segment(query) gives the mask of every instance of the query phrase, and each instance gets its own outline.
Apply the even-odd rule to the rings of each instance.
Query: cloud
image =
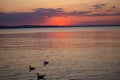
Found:
[[[120,16],[120,12],[118,13],[111,14],[114,16]]]
[[[111,13],[113,14],[105,13],[94,13],[87,16],[120,16],[120,13]]]
[[[0,12],[0,25],[9,24],[25,25],[33,24],[34,22],[36,25],[36,22],[40,24],[44,23],[42,22],[46,22],[50,19],[49,18],[53,17],[64,16],[112,16],[110,15],[116,16],[120,16],[120,13],[116,13],[110,14],[106,12],[100,13],[94,13],[91,11],[74,11],[68,12],[63,10],[63,8],[59,8],[55,9],[51,8],[36,8],[38,9],[33,9],[33,11],[31,12],[18,12],[10,13]],[[100,4],[98,5],[94,5],[95,8],[99,9],[107,4]]]
[[[38,9],[33,9],[33,12],[21,12],[17,13],[19,12],[10,13],[0,12],[0,24],[7,24],[5,23],[10,24],[22,24],[20,25],[27,24],[37,22],[42,23],[46,21],[50,18],[52,17],[63,16],[77,16],[84,15],[90,13],[90,11],[75,11],[67,12],[65,11],[61,8],[54,9],[50,8],[36,8]]]
[[[104,13],[94,13],[92,14],[88,15],[90,16],[110,16],[108,14]]]
[[[39,8],[37,9],[32,9],[36,12],[33,13],[40,16],[48,16],[46,17],[58,16],[64,13],[64,10],[61,8],[54,9],[50,8],[46,9],[48,8]]]
[[[113,9],[117,8],[115,7],[117,6],[112,6]]]
[[[67,15],[72,16],[78,16],[87,15],[92,12],[90,11],[74,11],[66,13]]]
[[[24,12],[14,13],[10,13],[0,12],[0,24],[6,24],[4,23],[12,24],[16,24],[14,23],[19,24],[27,24],[37,22],[41,23],[45,21],[47,21],[48,18],[55,16],[59,16],[64,12],[62,8],[53,9],[39,8],[38,9],[34,9],[33,12]]]
[[[94,7],[97,11],[97,9],[101,9],[107,5],[108,4],[98,4],[91,6]]]

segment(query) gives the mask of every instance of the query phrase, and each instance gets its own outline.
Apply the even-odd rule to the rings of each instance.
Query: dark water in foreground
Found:
[[[65,30],[59,31],[49,31],[49,30],[45,32],[43,31],[38,32],[40,31],[35,32],[35,30],[29,29],[29,31],[23,30],[23,32],[19,33],[13,31],[12,33],[6,33],[0,34],[0,80],[37,80],[36,72],[37,73],[46,74],[45,78],[47,79],[45,80],[119,80],[120,78],[120,30],[80,30],[78,29],[77,31],[73,29],[69,31],[63,31]],[[29,72],[28,66],[30,65],[36,67],[36,70]],[[50,64],[45,67],[43,65],[43,61],[46,60],[50,61]]]

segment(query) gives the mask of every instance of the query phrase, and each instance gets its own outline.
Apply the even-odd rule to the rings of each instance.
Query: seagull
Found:
[[[35,67],[32,67],[30,64],[29,66],[29,71],[32,72],[30,71],[35,70]]]
[[[39,73],[35,73],[37,74],[37,80],[44,79],[42,80],[47,80],[43,77],[45,77],[45,74],[41,75]]]
[[[49,61],[44,61],[44,65],[45,67],[48,63],[49,65]]]

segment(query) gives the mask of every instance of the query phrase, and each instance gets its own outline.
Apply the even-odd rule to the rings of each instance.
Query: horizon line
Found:
[[[17,26],[13,25],[14,26],[8,25],[0,25],[0,29],[8,29],[21,28],[54,28],[67,27],[67,28],[70,27],[105,27],[114,26],[119,27],[120,25],[72,25],[68,26],[54,25],[15,25]]]

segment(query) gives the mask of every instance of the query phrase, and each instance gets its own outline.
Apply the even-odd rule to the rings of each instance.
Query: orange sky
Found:
[[[71,25],[105,25],[109,24],[112,25],[116,24],[120,24],[120,4],[119,6],[120,0],[83,0],[0,0],[0,25],[61,25],[59,26],[64,25],[66,26]]]

